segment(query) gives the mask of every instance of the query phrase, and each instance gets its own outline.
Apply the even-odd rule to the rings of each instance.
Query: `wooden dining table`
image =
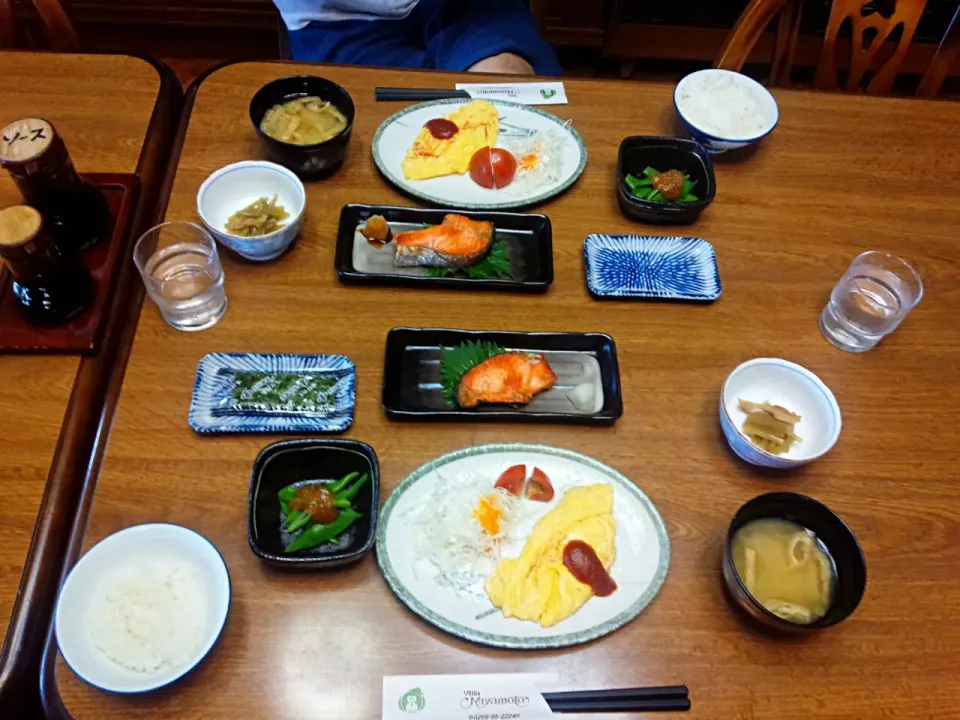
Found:
[[[251,263],[221,250],[230,308],[218,326],[200,333],[180,334],[164,324],[155,306],[144,304],[81,549],[138,522],[174,522],[202,533],[221,551],[231,574],[232,602],[223,635],[209,657],[176,685],[137,698],[107,694],[83,683],[49,646],[43,696],[50,715],[99,720],[220,717],[365,719],[380,717],[383,675],[556,671],[569,689],[686,683],[697,719],[774,718],[779,720],[960,717],[960,624],[960,494],[958,490],[960,399],[958,304],[960,300],[958,170],[960,104],[776,90],[781,116],[774,133],[747,151],[716,156],[717,199],[691,227],[637,225],[620,214],[616,196],[618,146],[626,136],[677,134],[670,84],[567,79],[568,104],[546,109],[572,122],[588,149],[587,169],[570,191],[532,210],[552,219],[555,282],[544,296],[430,289],[345,286],[336,278],[334,255],[340,209],[347,203],[417,205],[378,175],[370,153],[375,130],[403,103],[376,103],[374,86],[449,88],[462,77],[440,73],[244,62],[216,70],[196,87],[166,218],[196,222],[196,192],[207,175],[231,162],[264,157],[247,110],[254,91],[274,78],[298,73],[321,74],[348,89],[358,109],[345,164],[333,176],[307,185],[306,222],[293,249],[273,263]],[[343,353],[357,364],[356,416],[346,436],[372,444],[380,459],[382,500],[413,470],[447,451],[492,442],[536,442],[576,450],[620,470],[648,495],[665,520],[671,544],[671,567],[659,596],[633,622],[601,640],[563,650],[526,652],[485,648],[451,637],[415,617],[389,590],[372,555],[348,567],[290,574],[263,565],[247,543],[247,506],[251,467],[259,450],[280,437],[257,435],[199,436],[186,424],[197,364],[209,352]],[[396,326],[528,331],[608,332],[617,343],[624,413],[612,427],[461,422],[440,424],[389,421],[381,406],[385,337]],[[734,512],[750,498],[772,490],[796,490],[824,502],[845,519],[862,544],[868,567],[867,590],[858,611],[838,626],[797,638],[770,637],[745,623],[725,598],[720,572],[725,535]],[[835,393],[844,417],[838,444],[825,457],[792,472],[765,472],[738,460],[724,443],[717,412],[720,386],[733,367],[754,357],[784,357],[815,371]],[[583,241],[591,233],[699,236],[714,244],[724,293],[712,304],[593,301],[584,282]],[[833,286],[856,255],[873,247],[901,254],[917,266],[925,284],[925,296],[897,330],[870,353],[848,355],[823,339],[816,320]]]
[[[12,708],[35,697],[41,656],[64,554],[100,420],[107,378],[113,370],[119,326],[115,321],[95,354],[0,353],[0,415],[4,418],[0,447],[0,622],[7,631],[0,661],[0,707]],[[92,56],[7,51],[0,53],[0,95],[3,99],[0,127],[23,117],[42,117],[52,122],[64,140],[78,172],[139,174],[141,187],[132,227],[149,223],[160,188],[181,94],[178,83],[162,67],[128,56]],[[23,202],[6,172],[0,173],[0,207]]]

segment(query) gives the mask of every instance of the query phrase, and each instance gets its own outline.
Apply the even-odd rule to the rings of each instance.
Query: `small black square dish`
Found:
[[[479,211],[455,211],[355,204],[343,206],[340,217],[334,268],[343,283],[536,293],[545,293],[553,280],[552,231],[550,220],[545,215]],[[494,223],[494,238],[489,253],[474,265],[458,270],[417,266],[399,267],[395,266],[396,236],[401,233],[420,230],[443,223],[449,214],[462,215],[474,221]],[[390,230],[390,240],[385,243],[368,240],[363,233],[368,219],[382,216]]]
[[[425,328],[394,328],[387,335],[381,403],[389,419],[403,421],[500,421],[598,425],[612,425],[622,414],[623,408],[616,348],[613,338],[601,333],[551,332],[504,332]],[[518,396],[515,380],[521,376],[535,384],[546,376],[550,379],[523,399]],[[490,396],[511,396],[515,400],[495,399]]]
[[[358,560],[374,546],[379,506],[379,470],[377,457],[372,447],[364,443],[351,440],[314,440],[304,439],[277,442],[267,446],[259,454],[252,469],[248,507],[248,542],[253,552],[265,562],[279,567],[297,569],[313,569],[339,566]],[[334,497],[347,503],[346,507],[336,510],[338,520],[351,510],[361,515],[344,530],[336,534],[334,539],[310,548],[286,553],[285,548],[317,526],[312,523],[288,533],[287,526],[292,516],[285,514],[278,492],[292,485],[295,489],[323,487],[332,491],[345,477],[347,481]],[[328,521],[328,527],[335,527],[336,518]]]
[[[643,222],[659,224],[681,224],[693,222],[714,199],[716,192],[716,183],[711,155],[705,147],[693,140],[668,137],[633,136],[624,139],[619,148],[617,192],[621,210],[629,218]],[[677,170],[687,175],[694,184],[691,191],[698,199],[689,202],[657,201],[645,200],[634,196],[626,182],[626,176],[630,174],[642,179],[644,169],[651,167],[661,172]]]

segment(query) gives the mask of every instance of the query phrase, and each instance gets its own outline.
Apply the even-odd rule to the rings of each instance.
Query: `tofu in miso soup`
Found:
[[[750,594],[768,611],[789,622],[804,625],[815,622],[825,615],[831,604],[835,583],[835,569],[833,560],[823,544],[811,530],[791,521],[777,518],[762,518],[750,522],[739,529],[734,536],[731,549],[734,565],[740,579]]]

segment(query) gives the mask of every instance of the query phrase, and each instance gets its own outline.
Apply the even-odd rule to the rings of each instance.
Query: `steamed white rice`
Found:
[[[111,660],[133,672],[154,673],[183,667],[194,657],[206,635],[207,607],[203,583],[199,570],[190,564],[173,558],[153,560],[138,566],[120,568],[105,579],[95,595],[88,611],[87,624],[93,644]]]
[[[703,132],[721,139],[740,140],[757,137],[769,130],[774,118],[770,116],[757,89],[734,74],[705,72],[687,77],[677,89],[676,99],[679,110],[690,123]]]

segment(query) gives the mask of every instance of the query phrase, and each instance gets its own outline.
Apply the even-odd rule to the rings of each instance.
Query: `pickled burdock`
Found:
[[[79,315],[91,305],[94,297],[94,282],[88,270],[74,254],[62,252],[46,228],[41,214],[34,208],[24,205],[0,209],[0,258],[9,268],[13,277],[13,290],[20,302],[22,313],[29,323],[44,326],[61,325]]]
[[[111,226],[109,206],[101,191],[93,184],[80,178],[69,156],[66,146],[51,123],[39,118],[26,118],[10,124],[3,129],[0,144],[0,166],[9,172],[27,204],[42,212],[47,229],[64,252],[76,252],[88,248],[109,237]]]

